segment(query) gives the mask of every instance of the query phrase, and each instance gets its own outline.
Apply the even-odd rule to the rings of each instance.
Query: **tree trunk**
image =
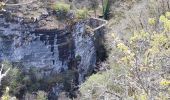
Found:
[[[94,9],[95,17],[96,18],[97,17],[97,13],[96,9]]]

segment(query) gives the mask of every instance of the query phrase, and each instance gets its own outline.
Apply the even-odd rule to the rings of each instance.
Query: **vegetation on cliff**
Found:
[[[14,100],[23,98],[26,100],[48,100],[50,96],[51,87],[55,86],[61,83],[63,86],[63,91],[58,94],[58,98],[62,100],[72,99],[83,100],[147,100],[170,100],[170,27],[170,0],[97,0],[60,0],[55,2],[53,0],[46,3],[51,15],[49,16],[55,16],[56,20],[65,22],[70,25],[74,24],[77,22],[88,19],[92,17],[101,18],[107,22],[109,22],[101,28],[105,31],[105,38],[104,42],[107,56],[104,61],[98,61],[92,75],[87,72],[84,82],[80,84],[77,79],[78,73],[75,65],[81,61],[81,57],[78,56],[77,61],[72,61],[71,67],[69,70],[59,73],[49,74],[52,76],[44,79],[41,74],[41,69],[34,68],[34,66],[25,71],[23,65],[18,65],[15,63],[9,63],[8,61],[2,62],[3,66],[0,76],[4,71],[5,75],[2,79],[0,92],[2,100]],[[0,3],[0,10],[4,12],[5,6],[9,3],[4,1]],[[100,31],[100,28],[94,31]],[[81,38],[87,38],[85,36]],[[80,72],[83,72],[83,68]],[[89,31],[93,32],[94,30]]]
[[[170,95],[169,71],[170,65],[169,67],[170,47],[170,37],[169,30],[170,26],[169,21],[170,21],[169,16],[169,1],[154,1],[154,0],[147,2],[144,0],[137,4],[129,11],[132,11],[137,8],[138,12],[133,11],[133,19],[127,15],[126,18],[122,17],[122,23],[124,29],[116,31],[127,35],[121,35],[121,33],[115,33],[114,27],[109,26],[108,28],[112,30],[108,34],[106,45],[109,52],[109,56],[107,62],[108,63],[104,70],[100,71],[96,74],[89,77],[86,82],[82,84],[80,90],[82,94],[82,98],[92,100],[105,98],[106,99],[114,99],[119,100],[123,99],[130,100],[168,100]],[[141,8],[148,8],[147,11]],[[152,2],[155,4],[149,4]],[[127,22],[132,24],[126,24]]]

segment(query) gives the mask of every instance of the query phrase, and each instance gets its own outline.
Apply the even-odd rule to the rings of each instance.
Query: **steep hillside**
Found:
[[[107,33],[105,39],[106,47],[108,51],[108,57],[106,62],[102,64],[99,72],[89,77],[86,82],[82,84],[80,90],[82,94],[82,98],[85,99],[95,100],[97,99],[120,100],[168,100],[170,91],[169,90],[169,86],[170,82],[169,77],[170,61],[169,56],[170,58],[169,46],[170,48],[169,17],[169,8],[170,2],[167,0],[140,0],[132,4],[128,5],[130,3],[124,2],[116,2],[113,7],[113,11],[114,15],[108,22],[107,29]]]
[[[2,100],[84,100],[170,100],[170,13],[170,0],[6,0],[0,0],[0,61],[1,65],[0,74],[0,96]]]

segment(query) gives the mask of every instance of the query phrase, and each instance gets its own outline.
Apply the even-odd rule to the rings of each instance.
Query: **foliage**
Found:
[[[76,17],[79,19],[83,19],[87,18],[88,13],[87,9],[77,9],[76,12]]]
[[[72,80],[75,80],[75,76],[76,72],[74,71],[69,70],[66,72],[54,74],[50,74],[52,75],[50,77],[46,79],[41,73],[40,69],[38,69],[35,67],[30,67],[30,69],[26,71],[20,71],[22,70],[18,68],[15,66],[11,66],[13,65],[6,61],[2,63],[4,64],[4,70],[10,68],[12,69],[8,72],[11,73],[8,75],[7,73],[6,79],[5,77],[2,81],[2,87],[4,88],[8,86],[9,86],[10,90],[9,91],[12,95],[16,95],[16,97],[22,97],[24,94],[27,99],[28,98],[37,98],[37,100],[47,100],[47,95],[46,93],[42,91],[38,91],[37,94],[37,96],[32,95],[34,94],[28,94],[33,92],[34,92],[40,89],[43,90],[47,90],[55,84],[57,83],[60,84],[60,83],[64,85],[64,90],[73,94],[73,91],[72,82],[75,82]],[[27,93],[26,96],[25,93],[26,93]]]
[[[57,3],[52,6],[55,11],[58,12],[63,13],[67,13],[70,9],[70,5],[62,2],[59,2]]]
[[[111,1],[109,0],[102,0],[103,11],[103,15],[104,19],[108,19],[109,18],[110,8],[111,3],[110,5]]]
[[[37,94],[37,99],[35,100],[47,100],[47,94],[43,91],[38,91]]]
[[[119,87],[118,84],[113,82],[112,79],[112,70],[106,72],[100,73],[95,74],[90,77],[89,78],[86,82],[82,84],[80,88],[80,92],[82,93],[82,98],[90,100],[94,100],[101,97],[100,96],[100,95],[104,95],[106,93],[110,91],[115,91],[116,93],[114,94],[119,93],[120,93],[120,94],[124,92],[124,90],[122,86],[120,85]],[[106,89],[110,88],[109,89],[109,90]]]
[[[170,18],[170,12],[166,12],[165,16],[168,18]]]
[[[163,22],[165,30],[166,31],[170,31],[170,25],[169,14],[167,12],[166,15],[167,16],[161,15],[159,20],[162,22]]]
[[[32,92],[37,91],[40,87],[40,79],[42,79],[39,74],[37,69],[35,67],[31,67],[29,71],[27,72],[22,72],[17,66],[13,66],[12,64],[7,61],[5,61],[4,63],[3,61],[4,67],[4,69],[6,69],[10,68],[9,74],[7,74],[6,79],[5,77],[2,81],[2,87],[4,88],[8,86],[10,89],[10,93],[17,96],[21,96],[25,94],[25,93],[21,91],[24,90],[26,92]]]
[[[0,1],[0,11],[3,10],[3,9],[5,5],[5,3]]]
[[[11,97],[9,94],[9,89],[10,91],[9,87],[6,87],[5,93],[2,95],[1,99],[4,100],[17,100],[16,97]]]
[[[0,71],[0,84],[1,86],[1,82],[3,78],[7,76],[7,75],[10,70],[10,68],[8,68],[5,72],[4,69],[4,65],[2,63]],[[4,70],[4,74],[3,72]]]
[[[148,23],[151,25],[155,25],[156,21],[155,23],[155,18],[149,18]]]
[[[13,67],[8,61],[4,61],[3,64],[4,64],[4,68],[5,70],[9,68],[10,68],[9,73],[11,74],[7,74],[6,79],[5,77],[2,81],[2,87],[4,88],[8,86],[10,89],[10,93],[11,91],[14,95],[15,94],[19,93],[20,89],[24,88],[23,87],[22,83],[20,82],[22,82],[22,78],[23,78],[21,74],[21,70],[20,72],[19,68],[15,67]]]
[[[169,15],[168,11],[165,15],[161,15],[159,19],[155,17],[153,18],[148,18],[148,27],[143,27],[143,29],[133,31],[131,36],[125,41],[123,41],[115,34],[111,34],[112,38],[114,38],[112,42],[115,46],[111,50],[109,61],[110,68],[104,72],[100,72],[96,74],[91,76],[86,82],[82,84],[80,90],[82,94],[82,98],[89,99],[110,98],[137,100],[148,100],[150,99],[167,100],[170,95],[169,92],[170,81],[168,76],[170,75],[169,71],[170,67],[169,65],[170,49],[170,37],[169,30],[170,32]],[[111,88],[110,85],[113,85],[114,89]],[[115,89],[116,86],[119,90]]]
[[[39,89],[39,91],[31,93],[27,92],[24,97],[24,100],[48,100],[47,95],[47,93],[43,91],[40,91]]]
[[[170,85],[170,80],[167,80],[163,79],[160,83],[161,85],[166,86]]]
[[[10,96],[9,95],[9,87],[6,87],[6,90],[3,96],[2,95],[2,100],[9,100]]]

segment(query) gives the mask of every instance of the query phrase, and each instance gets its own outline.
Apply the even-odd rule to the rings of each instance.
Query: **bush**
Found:
[[[136,24],[132,24],[137,26],[137,30],[132,30],[129,32],[133,33],[125,40],[121,39],[120,36],[115,34],[116,33],[109,34],[113,41],[108,41],[111,47],[109,56],[108,60],[110,68],[108,68],[105,72],[101,72],[93,75],[84,83],[81,86],[80,90],[84,99],[90,100],[89,99],[95,100],[100,98],[107,99],[107,98],[112,99],[116,99],[116,96],[119,100],[123,99],[130,100],[168,100],[170,96],[170,76],[169,78],[170,72],[170,68],[169,64],[170,58],[170,21],[169,16],[170,16],[169,12],[167,12],[159,17],[159,18],[155,16],[151,18],[148,18],[148,25],[142,25],[145,27],[139,28]],[[124,37],[126,36],[121,36]]]
[[[65,3],[59,2],[61,3],[57,3],[52,6],[53,9],[57,12],[63,13],[67,13],[70,9],[70,5]]]
[[[79,19],[83,19],[87,18],[88,13],[87,9],[80,9],[76,10],[76,17]]]
[[[5,93],[2,95],[1,100],[17,100],[16,97],[11,97],[9,94],[9,87],[6,87]]]
[[[47,93],[46,93],[43,91],[38,91],[37,94],[37,98],[36,96],[37,99],[35,100],[47,100]]]
[[[110,74],[112,74],[112,70],[109,71],[101,73],[94,74],[91,76],[89,78],[86,82],[82,84],[80,88],[80,92],[82,93],[82,98],[86,100],[86,99],[89,100],[96,100],[96,98],[100,98],[100,95],[103,96],[102,94],[108,89],[108,91],[116,91],[114,92],[122,94],[124,92],[123,87],[122,87],[118,84],[114,83],[112,79],[113,76]],[[116,99],[115,97],[114,99]]]
[[[8,86],[9,86],[10,90],[10,92],[14,94],[18,94],[21,88],[22,90],[23,86],[21,82],[22,82],[23,75],[22,77],[21,73],[21,69],[20,71],[19,68],[12,66],[12,64],[11,64],[7,61],[5,61],[3,62],[4,66],[4,70],[5,70],[9,68],[10,68],[9,74],[7,74],[7,75],[2,81],[2,88],[4,88]]]

